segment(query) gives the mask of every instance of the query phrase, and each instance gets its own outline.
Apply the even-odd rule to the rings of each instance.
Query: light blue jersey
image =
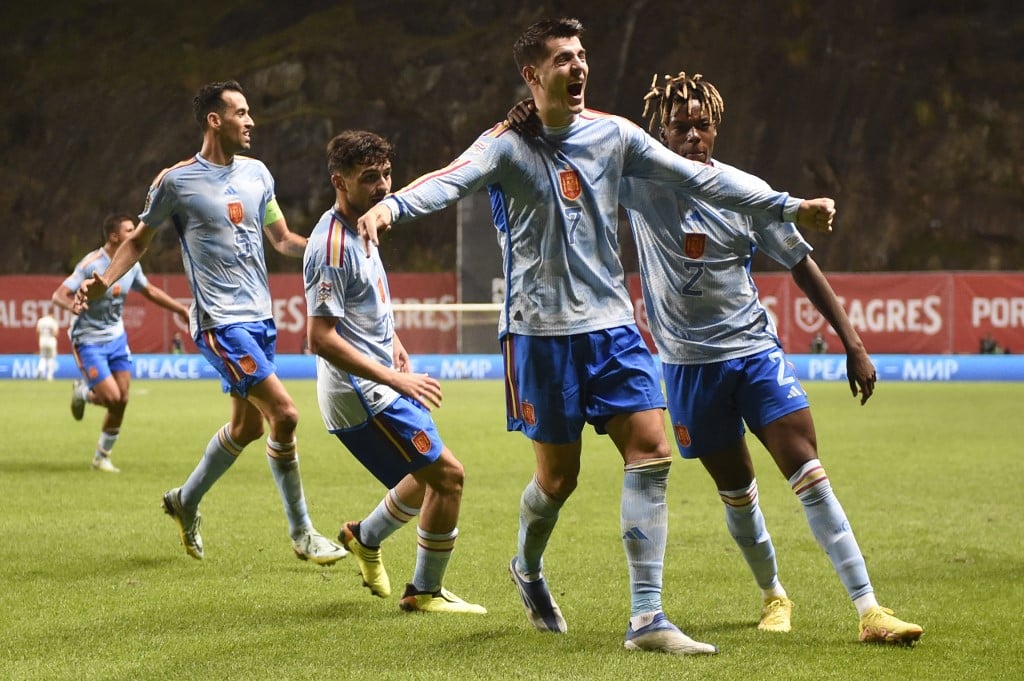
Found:
[[[617,239],[619,183],[623,177],[637,177],[670,184],[723,205],[776,220],[795,214],[800,201],[778,192],[743,172],[697,164],[674,154],[629,120],[587,109],[568,127],[546,130],[543,139],[521,137],[502,123],[481,135],[475,143],[446,168],[424,176],[384,200],[397,222],[434,212],[485,186],[490,193],[493,217],[503,255],[507,297],[499,322],[499,337],[508,333],[536,336],[555,336],[585,333],[634,323],[631,301],[624,280]]]
[[[121,278],[109,286],[108,290],[99,298],[89,301],[89,306],[69,324],[68,335],[73,345],[98,345],[107,343],[125,334],[125,329],[122,317],[124,302],[130,290],[142,291],[148,287],[149,283],[142,270],[140,264],[136,262]],[[76,266],[72,274],[62,284],[72,291],[77,291],[83,282],[94,275],[104,273],[112,260],[104,249],[100,248],[86,255]]]
[[[337,317],[336,333],[362,353],[389,367],[393,366],[394,315],[386,274],[376,248],[372,249],[371,257],[367,258],[360,238],[333,209],[323,214],[308,239],[303,265],[308,316]],[[398,398],[400,394],[391,387],[345,372],[318,355],[317,360],[317,393],[322,416],[328,431],[333,432],[363,424],[369,416],[378,414]]]
[[[666,185],[642,180],[625,180],[619,197],[629,216],[639,256],[642,286],[650,329],[662,361],[673,364],[703,364],[743,357],[780,346],[773,318],[759,301],[757,289],[750,273],[750,261],[757,248],[790,270],[813,250],[793,224],[759,216],[742,215],[685,195]],[[715,168],[730,169],[728,165],[716,162]]]
[[[264,252],[263,218],[268,204],[274,197],[274,181],[266,166],[258,160],[236,155],[230,165],[222,166],[210,162],[198,155],[163,171],[151,185],[140,221],[157,228],[168,219],[172,220],[181,242],[184,269],[194,299],[190,313],[192,334],[229,323],[262,321],[273,317]]]

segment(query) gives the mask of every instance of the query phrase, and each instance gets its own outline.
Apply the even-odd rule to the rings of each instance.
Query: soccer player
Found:
[[[36,325],[39,358],[35,378],[40,379],[44,378],[48,381],[53,381],[56,368],[58,321],[49,312],[38,319]]]
[[[779,580],[775,551],[758,503],[758,487],[744,435],[744,422],[768,450],[802,505],[812,534],[827,555],[858,612],[860,641],[910,643],[922,636],[922,627],[898,619],[876,600],[863,555],[818,455],[815,431],[807,397],[783,351],[771,316],[761,303],[750,270],[751,258],[758,249],[790,270],[793,279],[834,330],[845,349],[850,390],[863,406],[875,391],[876,372],[862,342],[822,272],[810,255],[812,249],[792,223],[732,212],[661,184],[629,177],[623,182],[620,199],[627,211],[636,241],[648,320],[662,363],[672,427],[682,457],[699,459],[713,479],[725,507],[726,524],[760,587],[763,599],[759,630],[790,632],[792,603]],[[729,167],[711,158],[725,105],[719,91],[701,76],[681,72],[658,85],[656,77],[648,94],[644,113],[669,149],[678,155],[717,168]]]
[[[139,263],[135,263],[129,270],[112,282],[110,287],[72,320],[69,331],[73,355],[83,377],[72,386],[71,413],[76,420],[83,419],[85,404],[92,403],[107,409],[91,466],[95,471],[119,473],[109,457],[118,439],[129,397],[132,362],[122,315],[124,303],[129,291],[135,290],[157,305],[187,320],[188,309],[146,278]],[[83,282],[106,269],[119,245],[129,237],[136,227],[133,217],[126,214],[111,214],[103,222],[104,245],[86,255],[52,295],[53,303],[62,308],[74,312],[75,292]]]
[[[190,557],[203,559],[199,504],[205,494],[236,460],[246,445],[264,436],[264,418],[270,430],[266,443],[267,459],[284,505],[294,551],[300,559],[331,565],[348,553],[315,531],[308,514],[300,476],[295,437],[298,414],[294,402],[275,372],[276,335],[263,243],[264,232],[279,253],[301,258],[307,239],[290,231],[274,196],[274,181],[264,163],[240,154],[250,148],[254,123],[243,91],[236,81],[210,83],[200,88],[193,102],[194,116],[204,135],[200,153],[161,172],[152,183],[137,229],[118,248],[106,270],[84,280],[76,295],[76,305],[84,307],[99,298],[140,259],[160,226],[170,218],[181,240],[184,269],[194,298],[190,313],[190,330],[200,351],[222,377],[223,390],[231,396],[231,418],[210,440],[201,459],[183,485],[163,494],[163,509],[177,524],[181,541]]]
[[[521,495],[517,553],[508,566],[531,624],[540,631],[565,632],[568,628],[542,573],[542,557],[563,505],[576,487],[581,461],[581,434],[586,423],[611,437],[624,462],[621,514],[622,539],[628,561],[631,601],[625,648],[678,654],[715,653],[716,647],[689,639],[662,612],[661,593],[667,522],[665,494],[671,454],[664,428],[664,401],[655,364],[636,327],[617,246],[618,189],[622,176],[637,176],[680,187],[722,205],[770,217],[827,227],[835,214],[831,199],[803,201],[775,191],[744,173],[705,166],[673,155],[630,121],[584,108],[584,95],[589,66],[580,38],[583,27],[577,19],[544,20],[528,28],[513,45],[515,60],[535,102],[546,133],[539,139],[520,137],[503,122],[483,134],[449,166],[426,175],[376,205],[357,222],[367,250],[378,241],[378,230],[439,210],[478,189],[488,187],[504,263],[507,296],[498,324],[506,371],[507,429],[521,431],[531,440],[536,460],[535,474]]]
[[[410,373],[409,357],[395,333],[394,315],[386,275],[376,247],[366,259],[354,227],[358,218],[391,191],[393,146],[388,140],[368,131],[344,131],[328,141],[327,163],[336,203],[323,214],[310,236],[304,259],[308,346],[317,357],[317,390],[322,417],[326,426],[388,490],[378,506],[361,521],[344,523],[338,538],[356,558],[364,583],[376,597],[388,597],[392,588],[381,558],[381,542],[419,514],[417,557],[413,576],[398,605],[406,611],[484,614],[484,607],[464,601],[441,586],[455,544],[464,477],[464,467],[442,441],[428,410],[441,404],[442,394],[439,382],[425,374]]]

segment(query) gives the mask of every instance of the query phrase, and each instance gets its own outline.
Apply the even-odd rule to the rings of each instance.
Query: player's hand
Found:
[[[402,394],[421,403],[428,411],[435,407],[440,407],[443,398],[440,383],[435,379],[426,374],[396,372],[396,378],[391,382],[392,387]]]
[[[851,393],[855,398],[860,393],[860,404],[864,405],[873,394],[877,377],[875,367],[866,352],[851,352],[847,354],[847,374]]]
[[[830,198],[815,198],[817,199],[803,200],[797,212],[797,226],[802,229],[823,232],[831,232],[833,222],[836,212],[834,200]]]
[[[370,257],[372,251],[370,245],[379,246],[379,231],[386,231],[391,228],[392,216],[390,208],[382,203],[378,203],[358,219],[356,229],[363,242],[366,256]]]
[[[411,363],[409,355],[404,346],[395,336],[393,344],[393,365],[396,370],[402,373],[407,373],[411,372]]]
[[[522,135],[528,137],[539,137],[543,132],[543,125],[536,111],[535,101],[531,98],[527,98],[519,102],[510,109],[507,115],[506,121],[513,130]]]
[[[88,302],[99,298],[105,294],[109,287],[106,284],[98,275],[94,275],[83,281],[76,293],[72,305],[72,311],[77,315],[81,314],[84,310],[88,309]]]

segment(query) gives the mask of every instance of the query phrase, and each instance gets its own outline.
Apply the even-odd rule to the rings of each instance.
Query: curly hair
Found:
[[[394,147],[392,143],[379,135],[367,131],[347,130],[338,134],[329,141],[326,148],[328,169],[331,174],[337,173],[342,174],[360,165],[381,165],[393,161]]]
[[[691,77],[681,70],[676,76],[664,75],[664,85],[658,86],[659,75],[654,75],[650,89],[644,98],[643,118],[648,120],[648,128],[653,134],[656,122],[660,129],[667,129],[674,103],[699,102],[702,108],[710,117],[713,124],[718,127],[721,122],[724,111],[724,102],[717,88],[705,80],[701,74],[696,74]]]

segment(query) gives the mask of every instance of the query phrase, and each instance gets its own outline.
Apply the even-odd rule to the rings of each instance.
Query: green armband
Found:
[[[263,218],[263,225],[269,225],[283,218],[284,217],[275,196],[267,204]]]

